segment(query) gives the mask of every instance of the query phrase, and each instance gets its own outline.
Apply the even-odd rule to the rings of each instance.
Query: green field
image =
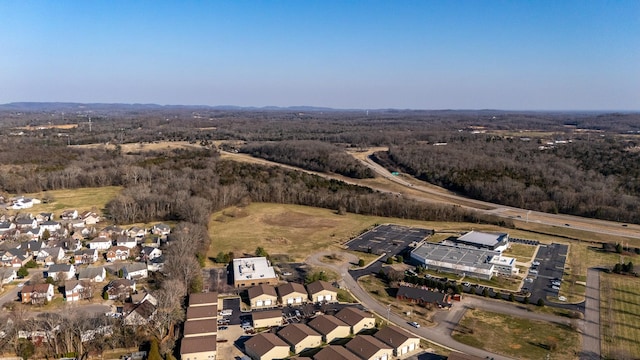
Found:
[[[601,328],[601,354],[611,359],[634,358],[640,358],[640,278],[611,274],[601,274],[600,310]]]
[[[84,211],[94,211],[101,215],[107,203],[115,197],[122,189],[122,187],[112,186],[108,187],[55,190],[30,194],[24,196],[40,199],[49,198],[50,202],[35,205],[31,208],[26,210],[33,213],[46,212],[51,212],[58,216],[64,210],[76,210],[80,213]],[[10,212],[17,212],[25,210],[10,210]]]
[[[540,321],[534,321],[475,309],[468,310],[452,335],[457,341],[493,352],[519,359],[578,359],[577,354],[580,350],[580,338],[577,332],[566,326]]]

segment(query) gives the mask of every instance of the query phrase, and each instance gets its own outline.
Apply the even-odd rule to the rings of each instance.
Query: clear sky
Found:
[[[0,2],[0,103],[24,101],[182,104],[189,105],[286,106],[304,105],[343,108],[566,110],[640,110],[640,1],[559,0],[451,1],[330,1],[57,1],[4,0]]]

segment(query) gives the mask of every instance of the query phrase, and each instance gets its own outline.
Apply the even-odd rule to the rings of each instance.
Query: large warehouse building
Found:
[[[278,278],[273,268],[265,257],[253,257],[251,258],[239,258],[233,260],[234,287],[238,288],[243,287],[249,287],[262,284],[274,285],[278,285]]]
[[[491,279],[492,275],[500,274],[509,276],[517,274],[518,270],[515,264],[515,260],[511,258],[502,257],[500,252],[487,249],[478,249],[463,247],[459,247],[443,244],[425,243],[412,251],[410,257],[415,264],[430,270],[435,270],[484,279]]]

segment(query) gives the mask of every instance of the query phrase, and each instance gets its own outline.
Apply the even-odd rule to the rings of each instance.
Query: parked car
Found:
[[[559,296],[558,299],[560,301],[567,301],[567,298],[564,296]]]
[[[531,264],[534,266],[539,266],[540,264],[540,262],[536,261],[535,261]]]
[[[469,282],[465,282],[461,284],[465,287],[470,287],[470,283]]]
[[[560,290],[560,287],[558,286],[554,286],[556,285],[552,286],[552,289],[555,290]]]
[[[538,274],[538,270],[534,269],[530,269],[529,272],[529,273]]]
[[[409,322],[409,326],[410,325],[416,328],[420,328],[420,324],[416,323],[418,322],[412,321],[414,322]]]

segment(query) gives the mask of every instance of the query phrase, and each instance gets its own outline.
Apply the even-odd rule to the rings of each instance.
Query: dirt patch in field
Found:
[[[333,227],[338,225],[335,221],[316,217],[302,213],[290,211],[286,211],[278,214],[265,216],[262,220],[265,224],[275,226],[284,226],[296,228],[322,228]]]
[[[276,245],[288,245],[292,242],[286,238],[282,237],[276,237],[274,238],[269,238],[265,239],[268,243]]]

